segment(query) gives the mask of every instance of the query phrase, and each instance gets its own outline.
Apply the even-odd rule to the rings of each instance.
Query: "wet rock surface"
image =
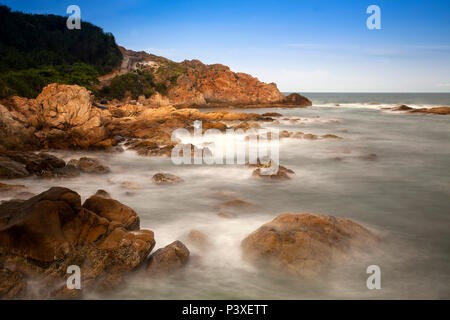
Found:
[[[161,185],[171,185],[183,182],[185,181],[181,178],[175,175],[168,173],[157,173],[152,177],[152,181],[156,184]]]
[[[107,173],[110,171],[109,167],[102,165],[99,160],[93,158],[87,157],[83,157],[77,160],[75,159],[70,160],[68,163],[69,166],[72,166],[78,169],[82,172],[87,173],[91,173],[102,174]]]
[[[342,261],[360,252],[366,252],[375,248],[379,238],[364,227],[352,221],[347,219],[330,216],[307,213],[286,213],[280,215],[270,222],[265,224],[243,240],[241,244],[244,258],[255,264],[270,270],[289,274],[295,276],[308,277],[315,276],[335,262]]]
[[[181,269],[188,263],[190,254],[189,250],[182,242],[177,240],[165,247],[157,250],[149,257],[147,264],[146,271],[148,275],[154,276],[169,275]]]
[[[122,227],[122,223],[101,216],[81,206],[80,195],[66,188],[55,187],[25,201],[21,200],[8,201],[0,204],[0,264],[19,273],[18,279],[22,276],[28,280],[38,279],[44,283],[40,298],[49,297],[72,297],[81,294],[80,290],[69,291],[66,287],[67,267],[71,265],[78,265],[83,272],[82,289],[107,289],[120,283],[124,274],[135,269],[145,260],[155,244],[153,232],[149,230],[138,230],[130,231]],[[22,292],[22,290],[11,289],[21,285],[19,280],[8,289],[1,291],[9,298],[11,292]],[[26,292],[27,296],[33,298],[32,292]]]

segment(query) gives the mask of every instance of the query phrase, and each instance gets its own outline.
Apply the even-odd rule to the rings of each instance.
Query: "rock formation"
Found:
[[[186,265],[189,259],[190,253],[187,247],[180,241],[176,241],[163,248],[157,250],[149,257],[147,266],[146,271],[148,275],[155,276],[168,275],[180,269]]]
[[[373,233],[351,220],[329,216],[306,213],[295,214],[291,213],[286,213],[280,215],[270,222],[262,226],[243,240],[241,244],[244,257],[255,264],[277,271],[286,273],[296,276],[314,276],[322,271],[334,262],[350,257],[356,252],[366,252],[375,247],[378,239]]]
[[[44,281],[40,297],[68,297],[80,295],[85,289],[104,289],[120,284],[123,274],[138,267],[148,256],[155,244],[153,232],[149,230],[139,230],[137,216],[131,209],[113,200],[100,199],[94,196],[82,206],[79,194],[65,188],[55,187],[25,201],[11,201],[0,204],[0,279],[9,274],[10,283],[0,284],[0,297],[33,297],[32,292],[23,288],[23,279]],[[66,287],[67,269],[71,264],[81,268],[81,290],[70,290]],[[13,291],[16,295],[12,296]]]
[[[226,106],[237,105],[264,106],[278,105],[302,107],[310,106],[311,102],[306,98],[298,94],[292,94],[287,98],[279,91],[275,83],[266,84],[247,74],[238,72],[232,72],[229,67],[219,64],[206,65],[198,60],[188,60],[178,63],[165,58],[143,52],[136,52],[120,47],[123,57],[123,61],[121,67],[113,73],[101,77],[100,81],[106,85],[114,76],[134,71],[147,71],[151,73],[156,83],[168,87],[166,100],[158,92],[148,99],[142,97],[138,99],[144,104],[154,106],[164,106],[170,104],[177,106]]]

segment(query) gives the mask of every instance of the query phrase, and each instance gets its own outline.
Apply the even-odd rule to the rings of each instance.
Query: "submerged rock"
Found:
[[[410,110],[410,113],[421,113],[428,114],[445,115],[449,115],[450,113],[450,107],[443,106],[441,107],[428,108],[414,109]]]
[[[374,248],[378,240],[377,236],[362,226],[350,220],[342,218],[337,218],[330,216],[306,213],[286,213],[280,215],[270,222],[262,226],[242,241],[241,245],[244,257],[251,262],[268,268],[272,270],[284,272],[296,276],[314,276],[339,259],[350,257],[357,252],[365,252]]]
[[[154,276],[167,275],[177,271],[185,266],[189,260],[190,252],[186,246],[182,242],[177,240],[163,248],[157,250],[149,257],[147,266],[146,271],[148,275]]]
[[[15,185],[0,183],[0,192],[18,191],[27,189],[27,187],[23,185]]]
[[[257,207],[258,206],[254,204],[240,199],[232,199],[234,200],[229,200],[221,203],[215,206],[217,209],[228,208],[226,209],[242,210],[246,210],[253,209]]]
[[[274,112],[269,112],[262,114],[262,116],[267,117],[279,117],[283,116],[282,114]]]
[[[68,162],[68,165],[71,165],[86,173],[96,173],[100,174],[107,173],[110,171],[109,167],[102,165],[99,160],[93,158],[87,157],[83,157],[78,160],[74,159],[73,159]]]
[[[292,170],[280,165],[278,166],[277,170],[269,171],[267,170],[271,170],[270,167],[270,163],[266,165],[260,164],[258,164],[258,168],[255,169],[252,174],[252,177],[275,181],[280,180],[287,180],[291,179],[290,175],[295,175],[295,172]]]
[[[199,231],[194,229],[195,230],[191,230],[187,236],[187,242],[191,244],[198,248],[202,249],[206,248],[209,244],[209,241],[207,236],[203,233]]]
[[[30,173],[26,170],[25,165],[22,164],[5,157],[0,157],[0,178],[4,179],[8,179],[21,178],[28,176]]]
[[[153,182],[157,184],[175,184],[180,183],[185,181],[181,178],[175,175],[167,173],[156,173],[152,178]]]
[[[414,109],[406,105],[400,104],[402,105],[398,105],[395,107],[391,109],[394,111],[408,111]]]

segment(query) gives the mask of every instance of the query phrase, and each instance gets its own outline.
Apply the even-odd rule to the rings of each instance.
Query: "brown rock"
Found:
[[[270,112],[262,114],[262,116],[267,117],[279,117],[283,116],[282,114],[274,112]]]
[[[141,190],[142,188],[142,186],[134,182],[130,181],[124,181],[121,183],[121,187],[125,189],[132,190]]]
[[[339,140],[343,139],[343,138],[333,134],[324,134],[326,135],[322,135],[321,134],[320,139],[335,139]]]
[[[21,178],[29,175],[29,172],[26,170],[25,165],[22,164],[5,157],[0,157],[0,178],[5,179]]]
[[[6,299],[10,300],[11,299],[16,299],[23,298],[26,292],[27,286],[26,280],[23,275],[19,272],[9,270],[5,268],[0,268],[0,300]]]
[[[444,107],[425,108],[418,109],[414,109],[410,110],[410,113],[421,113],[430,114],[445,115],[449,115],[450,113],[450,107],[448,107],[442,106]]]
[[[190,231],[187,237],[187,241],[196,247],[202,249],[206,248],[209,244],[209,241],[207,236],[203,233],[195,229]]]
[[[71,190],[64,188],[52,188],[43,193],[25,201],[11,201],[0,204],[0,261],[5,265],[23,273],[26,277],[35,278],[44,283],[42,295],[38,298],[72,296],[79,294],[79,289],[68,292],[61,284],[67,276],[66,270],[69,265],[78,265],[82,271],[82,291],[91,288],[105,288],[120,283],[123,274],[136,268],[144,261],[154,246],[153,232],[148,230],[128,231],[115,223],[81,207],[80,196]]]
[[[86,173],[97,173],[101,174],[103,173],[107,173],[110,171],[109,167],[103,165],[96,159],[88,157],[83,157],[78,160],[74,159],[73,159],[68,162],[68,165],[71,165]]]
[[[228,67],[219,64],[211,65],[205,65],[197,60],[181,62],[180,67],[185,68],[185,73],[177,78],[176,84],[169,90],[168,96],[171,102],[176,105],[233,105],[274,103],[282,101],[284,96],[280,93],[275,84],[266,84],[261,82],[256,78],[244,73],[234,73]]]
[[[0,104],[0,144],[6,148],[12,150],[24,150],[35,149],[39,147],[39,139],[34,135],[35,129],[31,125],[24,116],[24,115],[19,112],[15,112],[15,109],[10,110],[4,105]],[[28,118],[32,120],[32,117]]]
[[[298,107],[302,107],[311,106],[312,104],[312,102],[307,98],[301,95],[296,93],[292,93],[284,98],[283,103],[287,105],[292,105]]]
[[[12,185],[8,184],[0,183],[0,192],[14,191],[18,191],[27,189],[27,187],[23,185]]]
[[[253,177],[260,178],[273,181],[285,180],[289,180],[291,175],[292,175],[296,173],[294,171],[283,166],[279,165],[277,171],[273,173],[272,173],[265,171],[270,166],[266,167],[260,167],[254,170],[252,174]]]
[[[153,182],[157,184],[175,184],[180,183],[185,181],[181,178],[172,174],[166,173],[156,173],[152,178]]]
[[[116,222],[125,228],[129,230],[138,230],[140,225],[140,221],[139,217],[135,211],[129,207],[119,202],[119,201],[102,196],[94,195],[85,201],[83,205],[84,208],[91,211],[95,213],[99,216],[107,219],[111,222]]]
[[[177,240],[165,247],[157,250],[149,257],[146,271],[149,275],[153,276],[157,276],[170,274],[184,267],[188,262],[190,253],[187,247],[181,242]]]
[[[39,104],[39,115],[42,123],[50,128],[54,127],[60,129],[75,127],[83,125],[89,121],[91,117],[92,97],[89,91],[83,87],[75,85],[61,85],[54,83],[45,87],[36,99]]]
[[[412,109],[414,108],[409,107],[406,105],[398,105],[395,107],[391,109],[394,111],[407,111]]]
[[[234,200],[229,200],[221,203],[215,206],[216,208],[221,209],[223,208],[243,210],[244,209],[253,209],[257,207],[255,204],[239,199],[232,199]]]
[[[110,194],[106,191],[102,189],[100,189],[95,193],[95,197],[96,196],[102,197],[107,199],[111,199],[111,198]]]
[[[286,213],[280,215],[270,222],[262,226],[243,240],[241,245],[245,258],[254,263],[259,264],[270,269],[287,273],[297,276],[315,276],[336,261],[350,257],[354,252],[365,251],[374,248],[378,239],[375,235],[365,228],[351,220],[329,216],[306,213],[295,214],[291,213]]]

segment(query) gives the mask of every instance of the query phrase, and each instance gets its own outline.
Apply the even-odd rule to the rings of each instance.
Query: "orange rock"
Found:
[[[448,107],[442,106],[444,107],[425,108],[417,109],[413,109],[408,112],[413,113],[421,113],[430,114],[445,115],[449,115],[450,113],[450,107]]]
[[[148,260],[148,264],[146,270],[147,274],[154,276],[168,275],[177,271],[185,266],[189,260],[190,253],[187,247],[180,241],[176,241],[163,248],[158,249],[150,256]]]
[[[101,217],[107,218],[110,222],[117,222],[125,228],[129,230],[135,230],[139,229],[140,221],[139,217],[135,211],[129,207],[123,204],[116,200],[107,198],[100,196],[96,195],[92,196],[84,202],[83,207],[95,213]]]
[[[374,248],[378,241],[378,237],[362,226],[352,221],[347,219],[315,214],[305,213],[294,214],[289,212],[280,215],[270,222],[265,224],[242,241],[241,245],[244,257],[253,263],[275,270],[298,276],[315,276],[334,262],[350,257],[356,252],[365,252]]]
[[[310,106],[312,105],[311,101],[305,97],[296,93],[293,93],[284,98],[283,102],[287,105],[291,105],[299,107],[303,107]]]
[[[43,193],[25,201],[11,201],[0,204],[0,260],[2,264],[29,277],[37,278],[43,282],[38,298],[72,297],[81,294],[83,290],[95,287],[105,289],[120,283],[123,274],[135,269],[144,261],[155,245],[153,232],[147,230],[129,231],[122,227],[120,222],[114,221],[104,218],[81,206],[80,195],[68,189],[54,187]],[[82,291],[76,290],[69,292],[60,285],[67,276],[67,268],[71,265],[78,265],[82,271]],[[0,294],[2,289],[3,281],[0,281]],[[95,196],[105,201],[109,200]],[[0,280],[3,277],[0,270]],[[15,284],[7,286],[14,288]]]

